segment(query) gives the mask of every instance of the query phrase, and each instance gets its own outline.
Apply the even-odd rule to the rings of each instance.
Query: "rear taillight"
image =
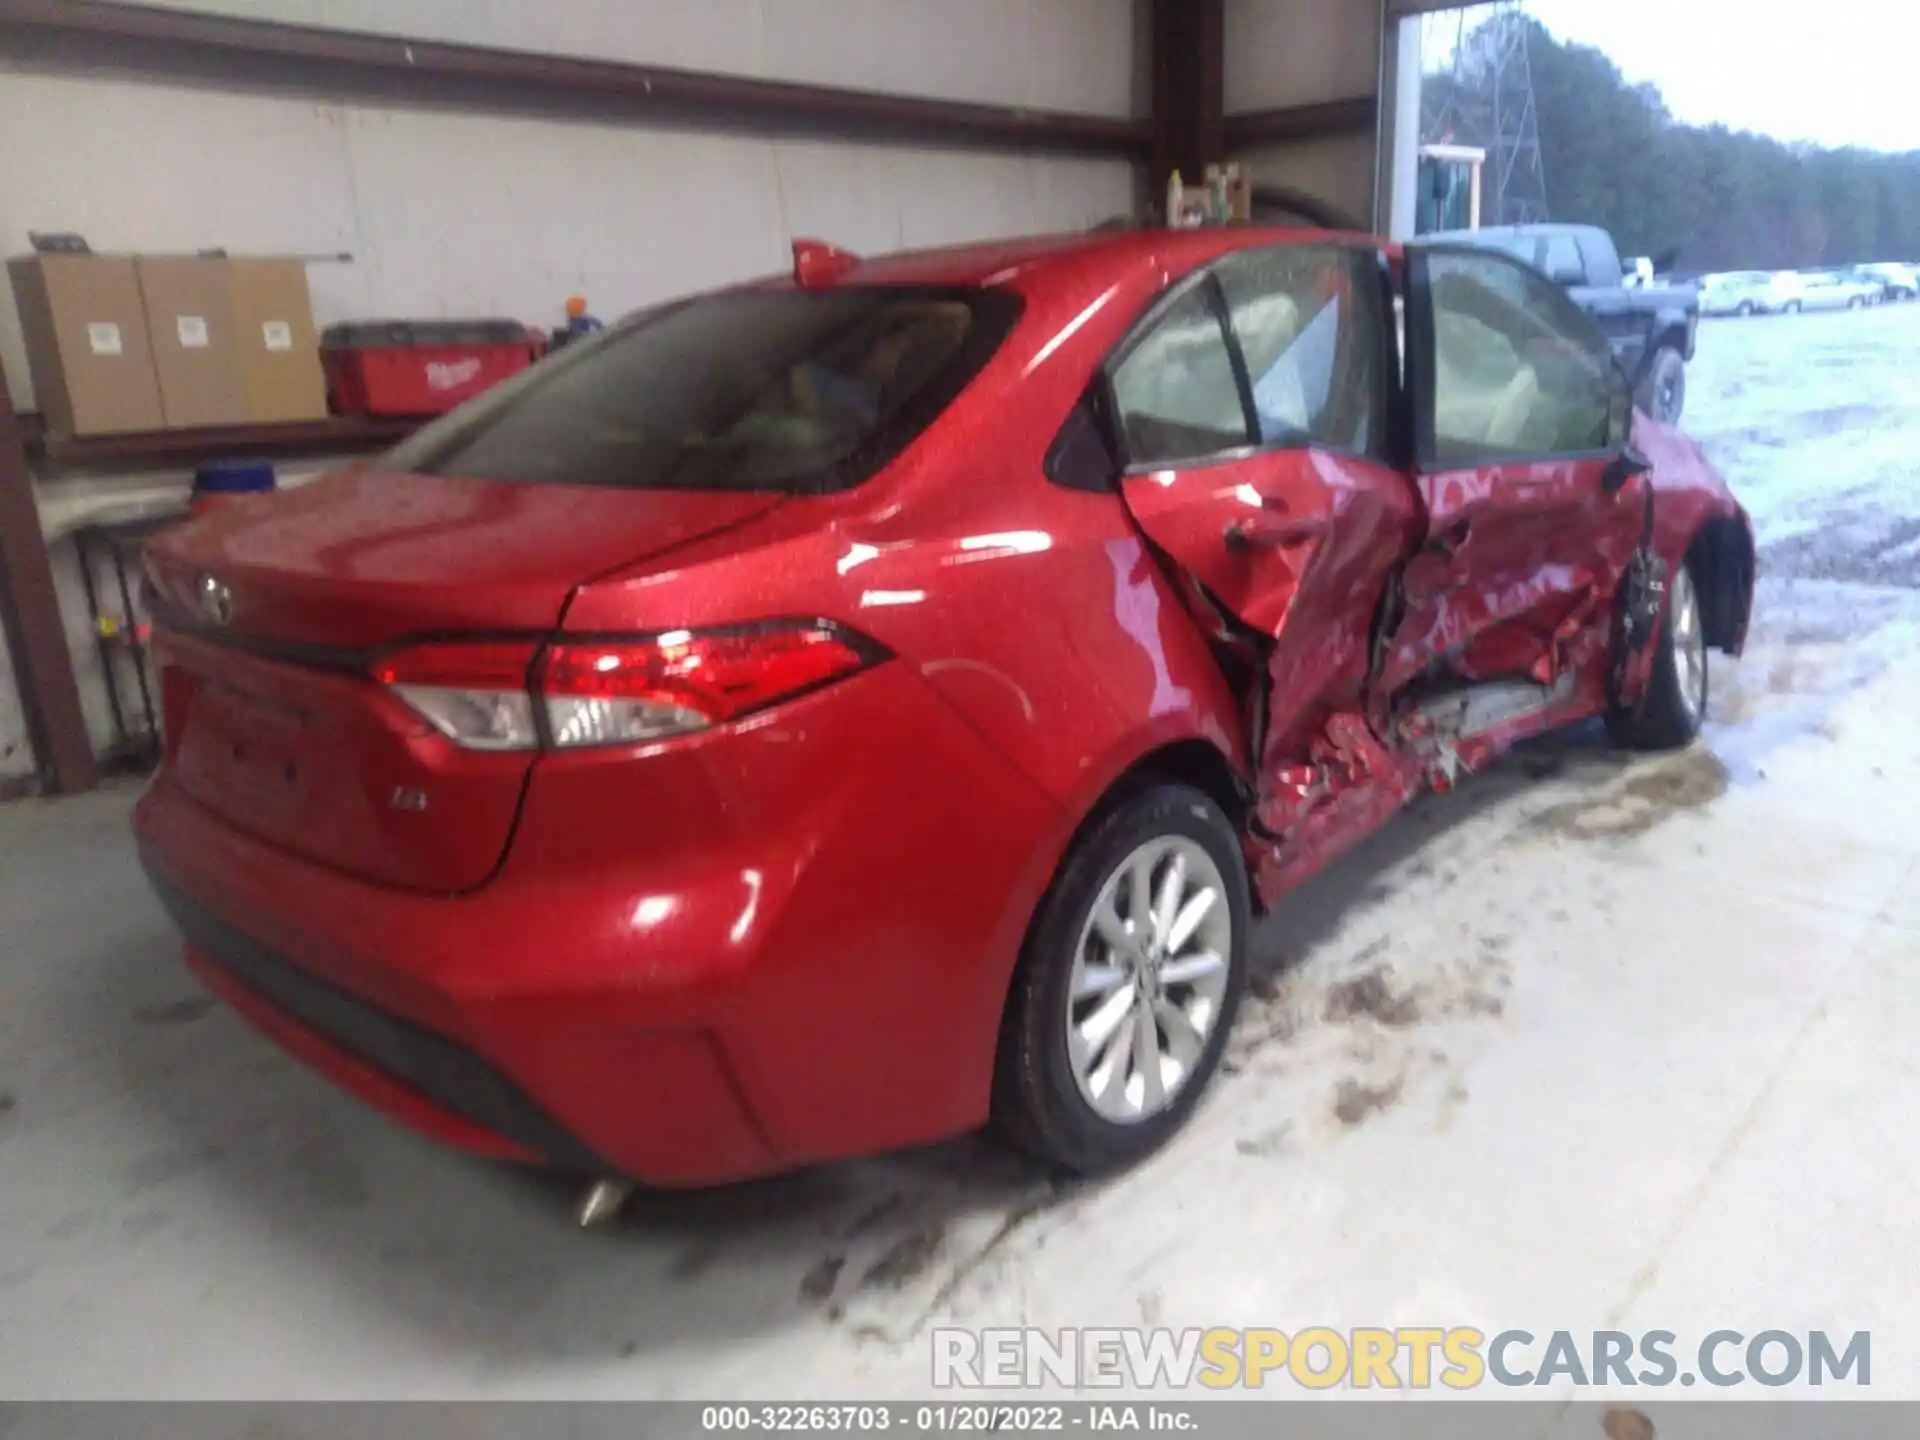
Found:
[[[533,642],[454,642],[415,646],[384,658],[374,665],[372,674],[444,734],[467,748],[490,750],[534,749],[539,742],[529,681],[537,647]]]
[[[507,750],[633,744],[701,730],[749,715],[858,671],[883,653],[870,642],[826,621],[805,621],[717,631],[679,631],[635,639],[567,639],[545,647],[533,642],[447,642],[411,647],[384,658],[373,666],[373,676],[443,733],[467,748]]]

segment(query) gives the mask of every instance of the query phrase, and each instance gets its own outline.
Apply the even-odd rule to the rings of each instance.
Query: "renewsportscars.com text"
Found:
[[[1404,1389],[1553,1386],[1706,1387],[1836,1385],[1866,1388],[1871,1384],[1871,1333],[1716,1330],[1691,1343],[1666,1330],[1533,1333],[1515,1329],[1490,1334],[1471,1327],[1311,1328],[1289,1334],[1276,1329],[935,1329],[932,1333],[932,1382],[936,1389],[1090,1388],[1173,1389],[1257,1389],[1272,1384],[1317,1389]]]

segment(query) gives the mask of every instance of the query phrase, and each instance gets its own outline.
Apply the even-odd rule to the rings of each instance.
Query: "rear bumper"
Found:
[[[186,962],[207,985],[266,1036],[349,1092],[429,1137],[475,1154],[594,1174],[622,1174],[660,1186],[718,1183],[785,1168],[752,1119],[713,1035],[697,1028],[651,1029],[615,996],[584,994],[492,1000],[428,989],[404,953],[371,951],[367,931],[407,934],[406,911],[430,904],[442,909],[442,943],[484,965],[480,936],[488,922],[461,902],[383,893],[263,850],[251,858],[294,883],[270,921],[204,873],[176,869],[169,851],[191,833],[197,855],[234,861],[250,844],[160,781],[138,811],[142,862],[151,883],[186,941]],[[327,925],[326,912],[359,917],[356,926]]]
[[[1026,922],[1053,867],[1058,811],[900,665],[793,705],[774,723],[631,757],[553,756],[536,768],[508,855],[489,884],[459,896],[395,889],[318,865],[248,835],[186,794],[164,765],[134,812],[142,863],[190,944],[189,962],[254,1023],[339,1083],[416,1128],[470,1150],[676,1186],[716,1183],[949,1137],[985,1120],[1001,1004]]]
[[[439,1140],[489,1157],[542,1163],[598,1174],[612,1168],[497,1070],[468,1048],[381,1010],[306,973],[221,920],[151,868],[147,878],[185,939],[188,965],[212,989],[266,1035],[358,1095]]]

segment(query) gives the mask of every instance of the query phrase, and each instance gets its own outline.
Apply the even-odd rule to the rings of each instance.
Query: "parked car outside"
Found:
[[[1767,299],[1760,312],[1764,314],[1797,314],[1804,308],[1807,283],[1804,275],[1794,271],[1771,272],[1771,277],[1766,291]]]
[[[1880,262],[1853,267],[1851,274],[1862,280],[1879,286],[1884,301],[1910,301],[1920,298],[1920,272],[1912,266],[1889,262]]]
[[[1810,310],[1860,309],[1880,302],[1884,291],[1880,283],[1837,271],[1804,272],[1802,291],[1797,308]]]
[[[1539,272],[1501,253],[1307,231],[1229,227],[1057,237],[863,260],[800,242],[792,276],[665,305],[581,340],[421,431],[375,464],[194,518],[149,549],[166,752],[134,815],[141,858],[206,984],[297,1056],[396,1117],[471,1152],[662,1185],[705,1184],[935,1140],[984,1125],[1059,1170],[1106,1171],[1150,1152],[1185,1121],[1215,1072],[1246,986],[1251,923],[1428,786],[1449,787],[1525,736],[1596,716],[1628,747],[1684,746],[1707,712],[1709,649],[1742,650],[1755,563],[1749,518],[1691,441],[1641,413],[1598,325]]]
[[[1751,316],[1780,310],[1799,293],[1799,285],[1784,286],[1774,272],[1760,271],[1710,273],[1699,281],[1699,301],[1702,314],[1720,316]]]

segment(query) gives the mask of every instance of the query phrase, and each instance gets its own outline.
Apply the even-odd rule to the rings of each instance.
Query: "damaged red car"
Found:
[[[1313,231],[1218,229],[1087,234],[865,260],[802,241],[792,275],[658,307],[566,350],[361,467],[207,513],[156,542],[148,562],[164,689],[165,757],[134,817],[141,856],[204,981],[282,1045],[392,1115],[469,1151],[657,1185],[709,1184],[993,1127],[1052,1166],[1094,1172],[1139,1158],[1183,1123],[1215,1072],[1245,986],[1250,925],[1425,787],[1448,786],[1524,736],[1598,716],[1626,746],[1677,747],[1696,735],[1708,702],[1708,650],[1741,651],[1755,560],[1748,517],[1689,440],[1637,413],[1604,336],[1555,284],[1508,256]]]

